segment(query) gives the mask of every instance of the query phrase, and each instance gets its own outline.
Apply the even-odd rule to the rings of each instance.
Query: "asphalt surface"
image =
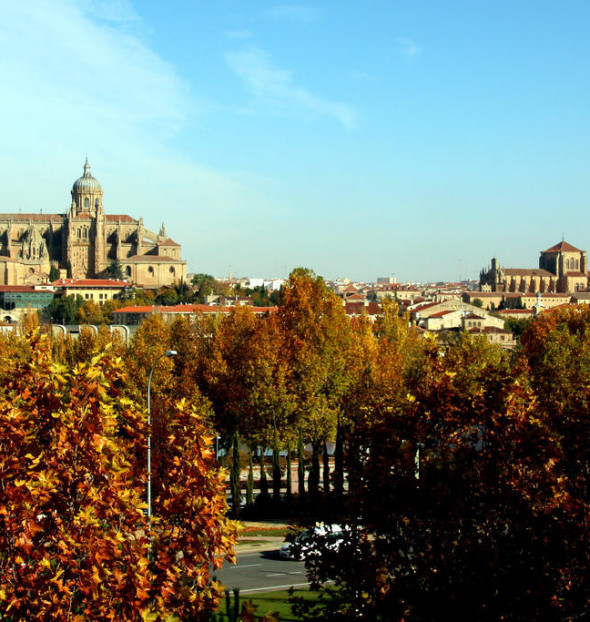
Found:
[[[279,557],[279,550],[284,542],[284,537],[263,536],[261,537],[248,537],[236,547],[237,560],[235,565],[226,562],[221,570],[215,571],[214,576],[229,589],[239,588],[241,594],[249,594],[260,592],[288,589],[292,587],[300,587],[308,585],[305,572],[304,562],[284,560]]]

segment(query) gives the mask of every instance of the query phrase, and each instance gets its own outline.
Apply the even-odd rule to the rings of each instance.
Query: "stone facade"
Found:
[[[586,251],[581,251],[565,241],[561,242],[540,253],[539,269],[505,268],[500,267],[496,258],[491,259],[491,268],[480,272],[480,291],[485,292],[533,294],[539,293],[567,293],[588,290],[588,261]]]
[[[115,259],[121,263],[124,278],[139,287],[156,289],[186,279],[186,263],[182,261],[180,245],[168,238],[163,224],[158,234],[144,228],[143,219],[136,220],[130,216],[105,214],[103,207],[103,191],[101,185],[91,174],[89,164],[86,160],[83,175],[74,182],[71,192],[71,206],[67,214],[0,214],[0,285],[30,285],[48,282],[51,268],[58,268],[60,276],[80,279],[97,278]]]

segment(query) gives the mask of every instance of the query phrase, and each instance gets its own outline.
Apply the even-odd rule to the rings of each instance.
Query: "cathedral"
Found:
[[[491,268],[480,272],[480,292],[525,293],[533,294],[540,293],[570,293],[582,291],[588,291],[589,279],[587,253],[563,241],[540,253],[539,268],[535,269],[517,268],[504,268],[500,267],[496,258],[491,259]]]
[[[144,228],[143,219],[137,220],[128,215],[105,214],[103,207],[103,192],[100,182],[91,174],[89,163],[86,159],[83,175],[74,182],[71,192],[71,205],[67,214],[0,214],[0,285],[33,285],[50,282],[50,272],[53,277],[82,279],[97,278],[114,261],[120,262],[124,278],[138,287],[153,289],[174,284],[186,278],[186,262],[182,261],[180,245],[167,237],[163,223],[158,234]]]

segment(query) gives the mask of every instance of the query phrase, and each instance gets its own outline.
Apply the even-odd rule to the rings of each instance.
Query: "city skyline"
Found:
[[[66,212],[70,204],[70,190],[87,157],[104,190],[104,211],[143,217],[147,227],[157,231],[164,220],[168,234],[182,245],[189,272],[242,276],[285,277],[295,266],[305,266],[326,277],[368,281],[393,275],[401,282],[475,279],[494,255],[503,266],[534,266],[539,251],[564,239],[582,250],[589,247],[590,210],[588,92],[588,73],[590,6],[581,1],[472,3],[379,1],[361,6],[349,0],[304,3],[232,1],[219,5],[127,1],[33,0],[23,5],[6,0],[0,25],[0,74],[5,94],[0,103],[4,147],[1,158],[0,212]]]

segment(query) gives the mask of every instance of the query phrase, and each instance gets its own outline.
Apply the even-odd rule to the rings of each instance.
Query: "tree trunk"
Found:
[[[310,494],[317,494],[319,489],[320,472],[319,453],[319,441],[313,441],[312,445],[313,449],[312,460],[312,464],[309,472],[308,481],[308,486]]]
[[[273,500],[275,504],[280,504],[281,482],[280,460],[278,443],[277,432],[275,427],[273,437],[273,470],[272,474],[273,482]]]
[[[302,499],[305,495],[305,471],[304,452],[303,435],[300,427],[299,431],[297,452],[298,456],[298,489],[299,495]]]
[[[233,445],[233,457],[231,477],[231,483],[233,506],[234,515],[236,519],[239,517],[240,508],[241,488],[240,476],[241,470],[239,447],[239,434],[237,430],[235,431]]]
[[[286,458],[287,480],[287,490],[286,492],[287,496],[287,500],[290,501],[292,496],[292,484],[291,461],[291,447],[290,442],[291,441],[287,440],[287,445],[286,450],[287,454]]]
[[[344,490],[344,463],[343,440],[343,433],[341,427],[338,426],[334,456],[335,467],[334,474],[334,491],[338,497],[342,497]]]

